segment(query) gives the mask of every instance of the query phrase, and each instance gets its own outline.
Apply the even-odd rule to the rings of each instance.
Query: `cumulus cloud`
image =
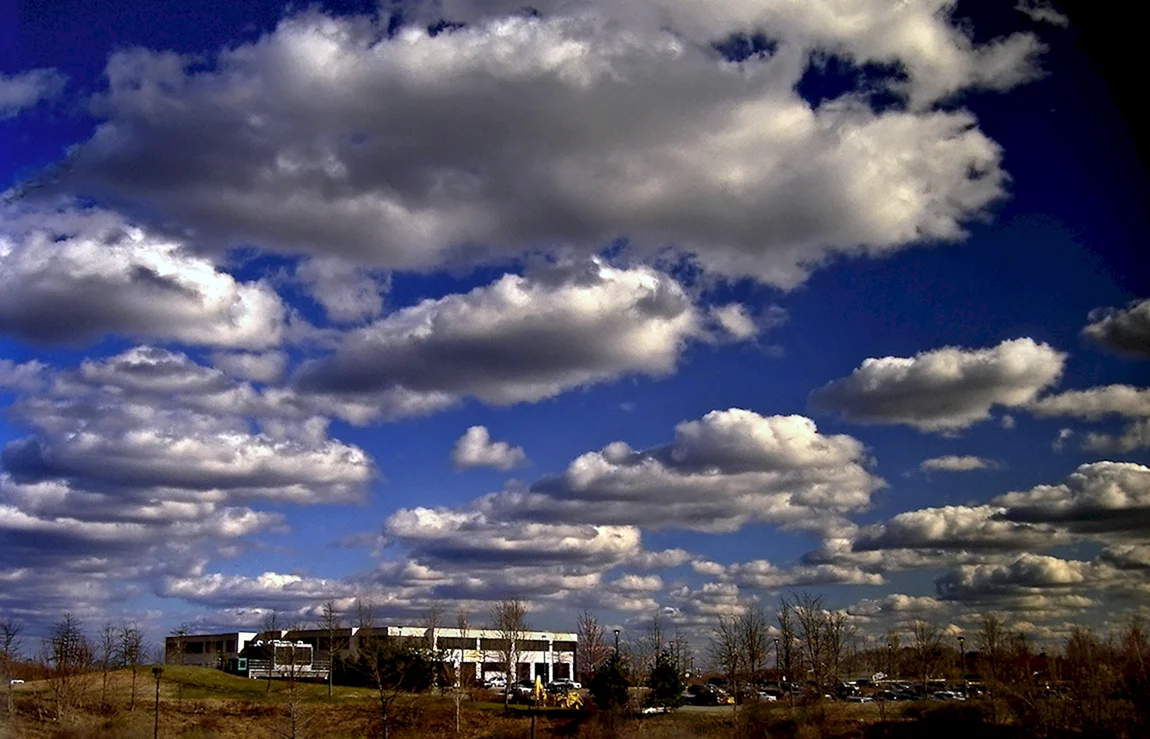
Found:
[[[702,562],[694,569],[701,574],[708,574],[724,582],[734,582],[742,589],[757,589],[774,590],[786,587],[838,584],[861,585],[879,585],[885,582],[882,575],[855,567],[836,564],[802,565],[790,567],[780,567],[766,560],[753,560],[721,566],[711,562]]]
[[[1126,425],[1119,435],[1092,432],[1086,434],[1083,440],[1083,448],[1097,452],[1117,452],[1126,453],[1137,450],[1150,448],[1150,418]]]
[[[897,549],[985,550],[1015,551],[1028,547],[1045,547],[1057,543],[1059,536],[1051,527],[1002,519],[1005,508],[984,505],[980,506],[949,506],[906,511],[885,522],[864,528],[859,533],[852,547],[858,551]]]
[[[277,382],[283,375],[287,365],[287,355],[279,351],[270,351],[261,353],[243,352],[214,352],[211,358],[214,365],[233,377],[267,383]]]
[[[862,444],[848,435],[821,435],[812,421],[801,416],[762,416],[746,410],[712,411],[701,419],[678,424],[673,443],[637,452],[621,441],[576,458],[562,474],[544,477],[525,490],[511,489],[482,498],[478,505],[498,516],[524,520],[630,524],[653,528],[673,527],[711,531],[733,531],[750,522],[770,522],[794,528],[825,531],[845,524],[842,515],[868,507],[871,494],[885,483],[868,472],[869,459]]]
[[[264,281],[242,283],[210,262],[189,252],[184,244],[134,226],[115,214],[98,210],[33,211],[4,208],[0,232],[0,332],[31,342],[90,343],[110,334],[151,337],[188,344],[227,347],[264,348],[279,344],[283,337],[287,311],[275,291]]]
[[[54,69],[35,69],[12,75],[0,74],[0,120],[12,117],[27,109],[32,108],[40,102],[56,96],[64,89],[66,79]]]
[[[680,285],[667,276],[647,268],[618,269],[596,260],[585,264],[543,269],[527,275],[506,275],[494,283],[462,294],[427,300],[344,335],[334,355],[306,365],[296,384],[302,393],[347,396],[401,392],[443,396],[450,402],[467,395],[495,405],[538,401],[574,387],[611,380],[630,373],[661,376],[672,373],[688,339],[702,336],[702,323],[698,312]]]
[[[1081,390],[1068,391],[1040,398],[1029,404],[1028,409],[1036,415],[1044,417],[1063,416],[1071,416],[1092,420],[1097,420],[1108,415],[1116,415],[1130,417],[1150,417],[1150,389],[1118,384]]]
[[[157,592],[164,597],[176,597],[192,602],[204,603],[219,608],[235,607],[256,608],[277,607],[295,610],[330,599],[351,597],[352,588],[346,581],[322,579],[293,574],[265,572],[257,576],[227,575],[220,573],[207,573],[183,577],[175,576],[164,577]]]
[[[383,311],[383,297],[390,283],[387,275],[362,268],[343,260],[327,257],[319,257],[303,261],[296,270],[296,277],[304,286],[308,292],[323,308],[329,320],[341,323],[353,323],[378,317]]]
[[[919,469],[924,472],[941,471],[960,472],[993,469],[999,467],[997,462],[976,456],[945,455],[944,456],[927,459],[920,463]]]
[[[984,598],[990,596],[1015,594],[1019,592],[1059,589],[1067,590],[1088,585],[1097,586],[1102,585],[1113,576],[1113,570],[1106,566],[1031,553],[1025,553],[1006,564],[964,566],[940,576],[935,582],[940,597],[950,600],[968,600]]]
[[[990,417],[991,408],[995,406],[1017,407],[1029,404],[1042,390],[1059,380],[1066,356],[1046,344],[1024,338],[1006,341],[991,349],[968,349],[948,347],[921,353],[912,358],[888,357],[867,359],[848,377],[830,383],[812,393],[811,402],[815,409],[840,412],[847,419],[859,423],[906,424],[927,432],[954,432],[971,426]]]
[[[462,469],[487,466],[506,471],[525,464],[527,456],[521,447],[512,447],[509,443],[492,441],[486,426],[471,426],[454,445],[451,456],[453,464],[457,469]]]
[[[388,518],[383,529],[387,535],[401,540],[411,548],[416,556],[434,561],[477,564],[484,563],[490,566],[565,564],[597,565],[612,564],[641,551],[640,530],[633,526],[599,526],[572,524],[548,524],[499,521],[480,511],[420,508],[400,510]]]
[[[993,503],[1006,509],[999,516],[1005,520],[1024,523],[1050,523],[1079,532],[1127,532],[1143,535],[1150,530],[1150,468],[1138,464],[1103,461],[1081,465],[1061,483],[1054,485],[1039,485],[1026,491],[1010,492],[995,499]]]
[[[0,359],[0,390],[30,391],[40,386],[45,375],[46,365],[36,359],[23,363],[17,363],[7,359]]]
[[[222,246],[243,243],[393,269],[410,269],[516,254],[553,244],[591,255],[622,236],[641,255],[676,248],[715,274],[752,277],[783,288],[794,287],[834,254],[881,255],[924,242],[957,240],[1005,191],[1000,148],[980,131],[969,112],[932,103],[969,88],[1006,89],[1034,76],[1041,45],[1028,33],[976,45],[950,16],[948,2],[865,3],[853,9],[848,23],[829,3],[726,3],[703,12],[688,3],[629,3],[627,12],[587,5],[534,15],[493,13],[437,34],[415,24],[388,35],[385,18],[329,17],[315,10],[292,16],[263,38],[226,49],[210,61],[138,49],[114,53],[106,69],[109,88],[95,108],[104,121],[72,160],[65,189],[141,201]],[[813,106],[795,91],[813,55],[900,68],[889,85],[910,104],[876,111],[861,88]],[[720,59],[711,43],[760,31],[779,42],[775,53],[734,63]]]
[[[1132,302],[1122,309],[1104,308],[1092,311],[1089,316],[1090,323],[1083,329],[1082,335],[1102,347],[1116,353],[1141,358],[1150,357],[1150,298]]]

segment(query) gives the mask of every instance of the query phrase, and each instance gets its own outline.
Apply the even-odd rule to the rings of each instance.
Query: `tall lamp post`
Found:
[[[889,641],[887,645],[888,657],[888,674],[892,679],[894,678],[893,661],[893,644]]]
[[[154,738],[158,738],[159,734],[159,711],[160,689],[160,682],[163,671],[162,667],[157,666],[152,669],[156,681],[155,696],[154,719]]]
[[[960,654],[960,667],[963,684],[963,693],[965,697],[967,691],[966,688],[967,683],[966,680],[965,657],[965,637],[960,635],[957,638],[959,644]]]
[[[618,656],[619,648],[619,641],[620,629],[616,628],[613,630],[615,641],[615,652]]]

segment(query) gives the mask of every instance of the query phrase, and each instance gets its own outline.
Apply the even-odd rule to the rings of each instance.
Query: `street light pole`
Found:
[[[958,639],[960,651],[960,667],[963,684],[963,693],[965,697],[967,692],[966,687],[967,683],[966,679],[965,658],[965,639],[961,634]]]
[[[617,628],[613,630],[615,641],[615,652],[618,656],[619,648],[619,641],[620,629]]]
[[[893,679],[894,678],[893,663],[893,644],[889,641],[887,645],[888,655],[888,676]]]

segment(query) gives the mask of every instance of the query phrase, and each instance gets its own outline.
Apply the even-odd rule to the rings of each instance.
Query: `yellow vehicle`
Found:
[[[583,708],[583,699],[578,691],[569,689],[548,693],[546,700],[546,705],[561,708],[575,710],[579,710]]]

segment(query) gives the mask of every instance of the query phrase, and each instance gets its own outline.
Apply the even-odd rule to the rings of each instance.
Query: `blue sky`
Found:
[[[636,633],[656,612],[682,630],[704,632],[716,617],[797,587],[818,591],[870,633],[923,616],[961,631],[993,611],[1040,639],[1056,639],[1071,622],[1113,623],[1139,611],[1149,589],[1150,289],[1142,263],[1147,175],[1106,86],[1079,50],[1079,30],[1051,4],[1027,1],[988,13],[951,2],[746,2],[699,7],[684,0],[536,4],[492,3],[204,3],[166,8],[136,3],[24,3],[6,23],[0,82],[0,143],[4,196],[0,249],[0,612],[41,625],[68,609],[91,621],[138,617],[158,634],[183,621],[206,627],[255,625],[270,608],[307,622],[325,600],[372,599],[389,619],[415,619],[431,605],[483,614],[491,600],[512,595],[530,600],[538,626],[570,627],[583,607]]]

